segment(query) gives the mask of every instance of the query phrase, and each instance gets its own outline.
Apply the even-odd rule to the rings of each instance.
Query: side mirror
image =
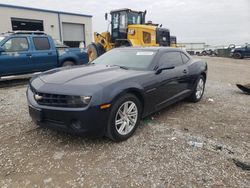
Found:
[[[5,52],[4,48],[0,47],[0,54],[3,52]]]
[[[156,74],[159,74],[164,70],[174,69],[176,67],[173,65],[162,65],[159,67],[158,68],[156,71]]]
[[[109,14],[105,13],[105,20],[108,20],[108,15]]]

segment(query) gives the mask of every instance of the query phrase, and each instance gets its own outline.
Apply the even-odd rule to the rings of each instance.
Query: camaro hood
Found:
[[[70,67],[64,68],[51,70],[44,73],[39,76],[42,81],[49,84],[53,84],[74,85],[82,85],[80,86],[87,85],[105,85],[105,84],[121,80],[121,79],[125,79],[128,77],[135,76],[143,73],[142,71],[128,70],[121,69],[121,68],[117,66],[109,67],[111,66],[97,65],[88,65],[90,66]]]

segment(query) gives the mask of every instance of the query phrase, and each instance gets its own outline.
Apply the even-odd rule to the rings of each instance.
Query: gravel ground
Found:
[[[200,102],[195,104],[183,101],[147,118],[142,121],[134,136],[122,143],[114,143],[105,138],[93,139],[78,137],[37,127],[31,120],[28,114],[25,94],[27,81],[7,81],[0,84],[0,187],[160,187],[250,187],[250,158],[250,96],[242,93],[235,87],[235,82],[250,82],[250,59],[238,60],[213,57],[200,57],[208,62],[209,68],[208,80],[204,97]],[[191,140],[199,143],[196,147],[189,145]]]

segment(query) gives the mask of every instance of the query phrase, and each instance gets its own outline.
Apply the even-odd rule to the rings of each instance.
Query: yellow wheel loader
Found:
[[[134,11],[130,9],[121,9],[117,10],[110,11],[111,19],[110,23],[111,25],[111,32],[108,31],[100,33],[94,32],[94,43],[90,44],[87,48],[88,53],[90,62],[107,51],[116,47],[139,46],[170,46],[170,33],[168,29],[160,27],[158,27],[158,24],[154,24],[151,22],[145,23],[146,11],[142,12],[143,11]],[[108,13],[105,14],[105,19],[108,20]]]

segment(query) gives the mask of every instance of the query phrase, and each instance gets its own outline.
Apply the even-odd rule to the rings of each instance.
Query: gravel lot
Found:
[[[250,187],[250,172],[247,168],[250,162],[250,96],[242,93],[235,86],[235,82],[250,82],[250,59],[238,60],[213,57],[200,57],[208,62],[209,72],[205,94],[202,101],[198,103],[181,102],[170,107],[143,120],[133,137],[123,143],[114,143],[105,138],[93,139],[72,136],[67,134],[39,128],[32,122],[28,114],[25,94],[27,81],[9,81],[0,83],[0,186],[2,187],[127,187]],[[198,147],[190,146],[189,141],[195,141],[203,144]]]

